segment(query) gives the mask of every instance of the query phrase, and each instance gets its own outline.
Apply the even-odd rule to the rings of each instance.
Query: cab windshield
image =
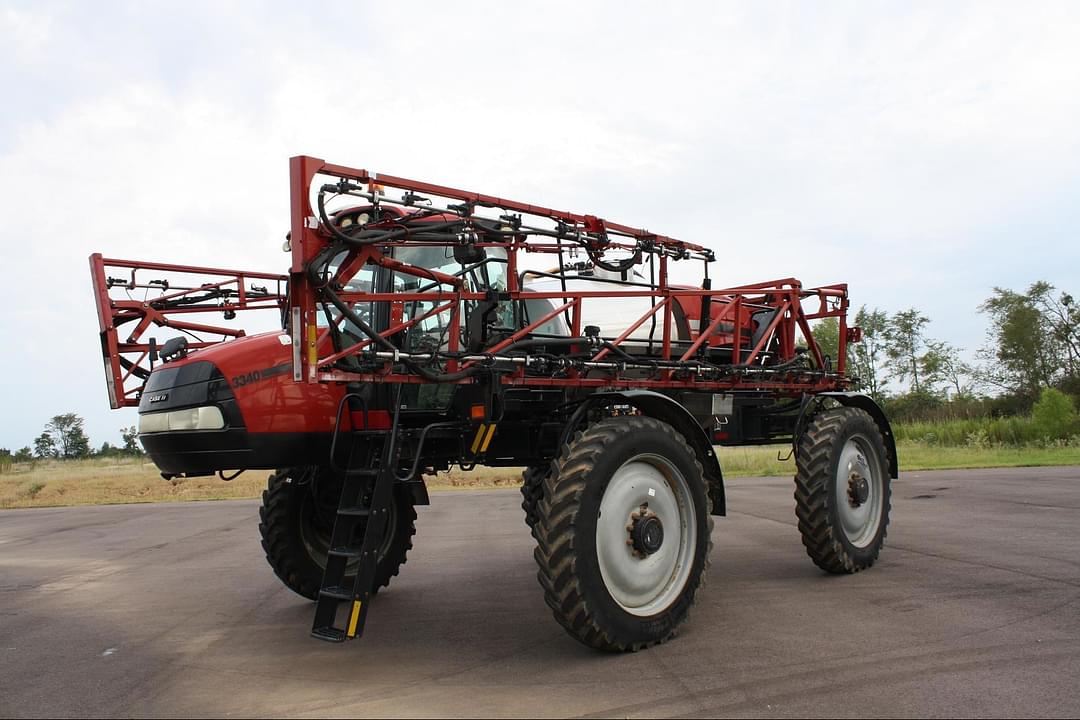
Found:
[[[395,259],[424,269],[463,278],[463,292],[482,293],[492,289],[503,293],[506,288],[506,254],[503,248],[485,248],[486,257],[476,262],[463,264],[454,258],[453,247],[437,246],[410,246],[395,248]],[[393,275],[393,292],[431,294],[431,300],[416,300],[405,303],[402,322],[424,315],[447,301],[453,288],[434,279],[395,271]],[[445,350],[448,344],[446,336],[451,313],[445,311],[423,319],[410,328],[402,345],[404,350],[418,352],[429,352],[439,349]],[[512,317],[511,303],[501,303],[496,312],[496,324],[503,325]],[[461,302],[462,326],[466,325],[468,316],[477,303],[469,300]],[[464,347],[464,337],[459,345]]]
[[[423,269],[463,278],[463,292],[482,293],[492,289],[502,293],[506,288],[506,251],[501,248],[485,248],[484,258],[463,263],[455,259],[452,246],[407,246],[395,248],[395,259]],[[403,303],[401,322],[424,316],[453,298],[453,287],[436,279],[395,271],[392,276],[393,292],[429,294],[431,299],[414,300]],[[418,353],[446,352],[449,348],[451,312],[447,310],[424,317],[392,341],[407,352]],[[404,410],[441,411],[448,407],[456,385],[441,383],[425,383],[401,388],[400,402]],[[513,319],[512,303],[502,302],[487,316],[496,327],[509,324]],[[468,328],[470,315],[478,305],[477,301],[463,300],[459,309],[461,319],[460,328]],[[458,340],[458,348],[465,349],[469,340],[463,331]]]
[[[394,258],[405,263],[444,274],[465,277],[467,291],[483,291],[488,289],[505,290],[506,252],[501,248],[485,248],[485,258],[477,262],[463,265],[454,258],[453,248],[445,246],[409,246],[395,248]],[[425,279],[399,272],[394,272],[394,290],[405,292],[419,290],[423,291],[437,291],[433,280]]]
[[[397,271],[387,271],[371,265],[364,267],[345,283],[343,289],[351,293],[393,292],[429,294],[431,299],[405,301],[400,316],[391,311],[389,304],[360,300],[353,303],[352,309],[364,322],[381,331],[423,315],[446,303],[453,291],[453,286],[438,281],[435,276],[428,277]],[[464,278],[463,291],[473,293],[495,290],[501,292],[506,290],[506,251],[501,248],[487,248],[483,258],[471,263],[462,263],[455,259],[452,247],[428,245],[397,246],[393,250],[394,259],[436,273]],[[446,349],[448,345],[447,335],[451,314],[448,310],[425,318],[390,340],[408,352],[432,352]],[[343,317],[331,304],[325,304],[318,318],[318,325],[324,328],[332,324],[340,330],[336,335],[338,345],[344,347],[364,341],[367,337],[353,322]],[[494,317],[496,325],[505,325],[513,321],[510,303],[501,303]],[[350,255],[346,250],[329,263],[328,274],[331,278]],[[460,309],[463,327],[476,302],[465,300]]]

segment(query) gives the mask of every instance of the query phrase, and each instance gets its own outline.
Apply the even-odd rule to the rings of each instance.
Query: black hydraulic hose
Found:
[[[319,293],[327,300],[373,342],[387,350],[396,352],[398,348],[380,335],[357,314],[348,304],[343,301],[327,286],[319,287]],[[317,288],[321,278],[320,274],[313,262],[308,269],[309,278]]]
[[[325,206],[325,193],[328,186],[324,186],[320,191],[317,198],[317,207],[321,221],[325,228],[336,238],[341,241],[355,245],[369,245],[378,242],[378,239],[362,239],[343,233],[337,226],[328,216]]]
[[[457,233],[453,232],[453,224],[441,224],[437,226],[426,222],[420,229],[414,229],[408,225],[388,230],[367,230],[358,232],[353,235],[343,235],[347,238],[359,240],[361,245],[365,245],[394,242],[395,240],[407,238],[411,244],[422,245],[426,244],[440,246],[455,244],[457,240]],[[447,232],[439,232],[440,227],[446,226]]]
[[[614,354],[630,362],[639,362],[640,360],[630,355],[613,343],[609,341],[605,340],[602,346]]]
[[[805,363],[805,355],[800,354],[785,362],[779,363],[769,366],[764,366],[773,371],[784,371]]]
[[[438,383],[451,382],[471,377],[481,371],[483,368],[476,366],[471,367],[451,373],[442,373],[436,372],[410,361],[406,360],[404,362],[412,371],[430,381]]]
[[[591,344],[596,339],[591,337],[574,337],[558,336],[560,337],[532,338],[520,340],[503,349],[499,354],[505,354],[511,351],[518,351],[534,347],[555,346],[570,346],[576,344]],[[635,363],[655,365],[649,358],[637,358],[627,353],[617,345],[607,340],[602,340],[599,344],[610,352],[626,361]]]
[[[339,246],[328,246],[309,263],[307,271],[309,279],[322,297],[328,301],[374,343],[386,351],[398,353],[400,349],[378,333],[332,290],[322,277],[320,267],[341,251]],[[476,366],[452,373],[441,373],[435,372],[406,359],[401,360],[410,370],[432,382],[452,382],[473,376],[482,369]]]
[[[563,248],[562,237],[560,236],[557,241],[559,265],[559,274],[560,286],[563,293],[567,293],[566,274],[566,267],[564,261],[564,252]],[[564,313],[564,317],[568,328],[573,326],[572,319],[569,307]],[[523,284],[525,272],[522,272],[519,282],[519,287],[523,287]],[[565,294],[562,301],[566,301]]]
[[[449,230],[459,225],[459,222],[425,223],[422,229],[417,228],[420,234],[413,234],[407,226],[390,230],[375,230],[363,231],[350,235],[341,231],[329,217],[325,205],[326,192],[340,192],[338,185],[323,185],[317,197],[317,207],[321,222],[335,238],[355,246],[361,246],[393,241],[401,237],[408,237],[412,239],[429,239],[435,241],[446,240],[446,235],[437,235],[438,231]],[[578,238],[569,238],[581,245],[595,265],[611,272],[624,273],[635,265],[640,263],[642,254],[640,248],[630,257],[613,264],[601,260],[602,253],[590,248],[587,242]],[[504,231],[490,221],[486,222],[480,219],[473,220],[485,235],[497,235],[511,237],[521,234],[518,230]],[[528,230],[528,234],[545,236],[557,238],[561,241],[565,234],[536,228]]]
[[[226,299],[232,295],[236,294],[234,291],[224,292],[220,289],[209,289],[204,294],[196,296],[188,296],[180,297],[165,301],[148,300],[150,306],[160,310],[186,306],[196,304],[210,300],[222,298]]]
[[[325,194],[329,188],[336,190],[336,186],[323,186],[317,197],[317,206],[321,222],[336,239],[352,246],[363,246],[392,241],[397,238],[406,236],[415,239],[445,240],[447,236],[436,234],[439,230],[448,230],[459,224],[455,222],[431,223],[422,223],[422,230],[417,235],[413,235],[408,227],[397,228],[390,230],[365,230],[351,234],[344,233],[329,217],[325,205]]]
[[[329,288],[323,288],[321,294],[327,299],[349,320],[374,342],[379,345],[385,350],[396,353],[400,350],[389,341],[380,335],[361,318]],[[452,373],[441,373],[433,371],[403,357],[402,361],[410,370],[432,382],[451,382],[473,376],[480,371],[479,367],[472,367]]]
[[[416,448],[414,461],[411,467],[407,473],[403,475],[395,473],[395,479],[399,482],[407,482],[413,479],[417,474],[422,457],[422,452],[429,432],[433,429],[438,429],[449,428],[460,429],[462,424],[456,421],[441,422],[429,424],[422,429]]]
[[[633,255],[616,263],[609,263],[601,259],[602,254],[591,250],[587,250],[588,256],[596,266],[608,271],[623,274],[641,262],[641,251],[639,248]]]
[[[517,351],[539,346],[568,346],[576,344],[586,344],[590,342],[592,338],[584,337],[559,337],[555,338],[531,338],[519,340],[504,348],[500,352],[500,354],[505,354],[511,351]]]
[[[656,312],[652,312],[650,316],[650,328],[648,346],[648,351],[651,355],[653,348],[653,340],[656,334],[657,319]],[[649,259],[650,277],[649,285],[652,290],[656,292],[655,267],[655,254],[650,253]],[[656,304],[655,296],[650,296],[650,300],[651,308],[655,308]]]

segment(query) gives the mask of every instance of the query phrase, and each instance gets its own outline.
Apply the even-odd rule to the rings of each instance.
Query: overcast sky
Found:
[[[730,285],[794,275],[811,285],[848,281],[853,302],[893,311],[915,305],[931,317],[930,334],[971,350],[982,344],[986,320],[975,311],[994,284],[1020,289],[1040,278],[1080,292],[1080,4],[961,2],[535,3],[237,3],[217,2],[0,2],[0,176],[2,321],[0,447],[29,446],[50,416],[70,410],[84,415],[93,445],[119,441],[119,428],[135,423],[134,411],[108,411],[86,257],[97,250],[111,256],[285,271],[281,242],[287,227],[288,157],[297,154],[588,213],[708,245],[719,253],[713,276]]]

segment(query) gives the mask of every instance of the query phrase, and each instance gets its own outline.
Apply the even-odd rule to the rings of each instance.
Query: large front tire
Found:
[[[535,539],[536,536],[536,525],[538,521],[538,507],[544,492],[544,479],[551,471],[550,463],[545,465],[527,467],[522,474],[522,480],[521,493],[523,498],[522,503],[522,508],[525,514],[525,521]]]
[[[891,493],[888,458],[882,434],[873,418],[863,410],[849,407],[840,407],[822,411],[815,416],[798,444],[796,460],[797,466],[795,497],[799,529],[808,554],[817,566],[830,573],[853,573],[871,567],[877,559],[885,541],[889,516]]]
[[[259,528],[267,561],[280,580],[293,591],[308,599],[316,599],[321,585],[341,486],[325,468],[283,468],[268,477],[268,488],[263,492]],[[403,492],[395,492],[386,534],[379,548],[373,593],[386,586],[398,572],[412,546],[416,516],[410,496]],[[356,570],[346,575],[346,582],[351,585]],[[358,532],[363,533],[364,523],[359,523]]]
[[[624,416],[602,419],[576,435],[546,475],[536,524],[538,576],[556,620],[576,639],[591,647],[611,651],[633,651],[668,640],[686,619],[697,591],[702,585],[711,547],[712,522],[702,468],[684,437],[663,421],[643,416]]]

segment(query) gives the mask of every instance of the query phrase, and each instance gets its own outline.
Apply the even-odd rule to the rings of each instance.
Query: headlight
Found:
[[[198,430],[215,430],[225,428],[224,419],[219,408],[215,406],[205,406],[193,408],[155,413],[140,414],[139,425],[139,434],[171,431]]]

